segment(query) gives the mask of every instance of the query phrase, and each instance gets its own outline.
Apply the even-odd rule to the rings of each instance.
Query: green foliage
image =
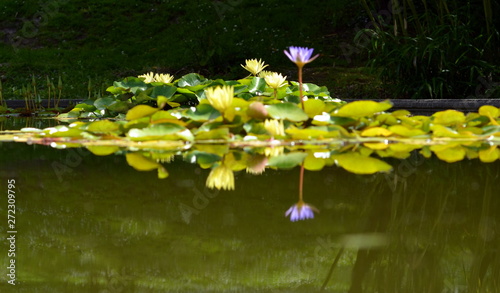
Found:
[[[488,20],[486,26],[478,26],[478,20],[483,18],[472,17],[482,10],[468,3],[461,6],[460,1],[448,7],[445,1],[436,1],[440,4],[426,6],[426,1],[421,2],[409,0],[402,1],[404,5],[393,9],[400,12],[393,15],[393,22],[389,23],[380,19],[372,18],[372,28],[359,31],[355,38],[357,42],[364,42],[368,44],[369,59],[368,64],[378,72],[380,76],[396,97],[427,98],[460,98],[480,94],[474,91],[482,78],[495,81],[500,75],[498,59],[498,28],[494,27],[492,22]]]

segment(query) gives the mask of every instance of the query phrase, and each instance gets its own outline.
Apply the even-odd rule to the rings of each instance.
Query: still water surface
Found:
[[[368,175],[356,175],[334,166],[315,171],[304,171],[304,200],[319,210],[314,219],[292,222],[284,214],[298,199],[300,169],[296,167],[289,170],[267,170],[260,175],[249,174],[244,170],[235,172],[235,190],[212,190],[205,186],[210,171],[176,156],[172,162],[164,164],[169,173],[167,179],[158,179],[157,171],[139,172],[129,166],[123,155],[95,156],[86,150],[69,149],[59,150],[46,146],[2,143],[0,147],[0,187],[6,191],[9,178],[16,181],[16,286],[7,283],[8,243],[2,240],[0,256],[2,270],[0,292],[321,292],[370,292],[500,292],[499,225],[499,194],[500,165],[498,161],[488,164],[470,159],[451,164],[435,159],[425,160],[416,153],[404,160],[386,159],[393,167],[393,172]],[[2,195],[0,231],[7,238],[6,197]]]

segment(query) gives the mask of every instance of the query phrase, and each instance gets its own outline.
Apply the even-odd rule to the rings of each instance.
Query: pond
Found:
[[[451,163],[440,160],[434,155],[425,159],[416,148],[404,158],[385,158],[379,159],[392,167],[392,171],[369,174],[355,174],[340,166],[310,159],[305,167],[292,161],[269,163],[278,148],[263,149],[260,153],[251,149],[223,150],[225,160],[238,164],[240,158],[250,154],[258,163],[234,168],[234,190],[230,189],[226,173],[219,181],[208,181],[218,148],[167,152],[149,151],[139,155],[146,159],[155,158],[164,170],[156,166],[139,172],[129,150],[99,157],[85,148],[57,149],[44,145],[4,142],[0,145],[1,189],[15,191],[15,227],[8,227],[6,207],[9,201],[6,196],[2,197],[3,222],[0,227],[7,240],[3,242],[0,260],[3,266],[1,292],[384,292],[498,292],[500,278],[498,192],[500,166],[498,160],[486,164],[477,159],[466,159]],[[301,192],[304,202],[316,208],[313,219],[293,221],[284,214],[298,202]],[[319,160],[335,157],[339,148],[332,149],[290,149],[288,154],[304,152]],[[19,127],[40,127],[37,121],[17,121]],[[14,260],[15,286],[9,284],[12,260]],[[221,190],[206,187],[210,183],[222,186]],[[16,129],[10,123],[2,129]],[[11,187],[8,180],[15,180]],[[14,248],[15,255],[8,254]]]

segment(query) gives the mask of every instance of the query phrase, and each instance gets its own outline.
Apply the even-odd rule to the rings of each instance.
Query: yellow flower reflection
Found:
[[[266,67],[268,66],[260,59],[259,60],[255,59],[247,59],[246,61],[245,59],[246,65],[244,66],[245,65],[241,65],[241,66],[255,76],[260,72]]]
[[[233,101],[234,95],[234,88],[231,86],[219,86],[215,87],[212,87],[205,89],[205,93],[208,100],[212,106],[222,114],[230,107]]]
[[[234,175],[232,169],[226,165],[222,164],[212,169],[207,179],[206,184],[207,187],[213,189],[213,188],[229,190],[235,190]]]
[[[284,136],[285,134],[283,120],[271,119],[266,119],[264,123],[264,127],[269,134],[273,136]]]

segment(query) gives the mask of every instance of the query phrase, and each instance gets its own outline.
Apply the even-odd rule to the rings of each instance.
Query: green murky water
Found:
[[[177,156],[167,166],[170,176],[159,180],[155,171],[139,172],[130,167],[123,155],[95,156],[86,150],[74,149],[57,150],[47,146],[1,143],[0,148],[0,186],[4,192],[0,203],[2,242],[0,248],[1,292],[319,292],[322,287],[329,292],[499,292],[500,269],[499,248],[500,166],[498,161],[488,164],[475,160],[466,160],[451,164],[434,159],[425,160],[416,153],[404,160],[388,159],[395,170],[390,174],[356,175],[337,167],[326,167],[319,171],[304,171],[304,200],[320,209],[314,219],[292,222],[283,214],[298,200],[299,167],[288,170],[267,170],[259,176],[243,171],[235,172],[235,191],[209,190],[205,185],[210,172]],[[16,205],[15,264],[16,286],[8,284],[9,251],[6,190],[10,179],[15,179]]]

